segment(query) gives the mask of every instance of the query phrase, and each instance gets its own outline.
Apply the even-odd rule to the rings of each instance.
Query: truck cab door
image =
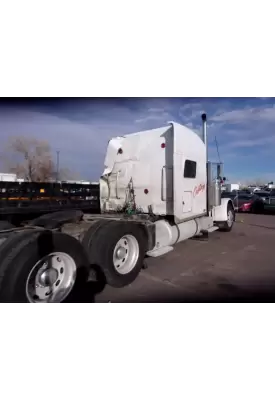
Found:
[[[193,213],[194,184],[194,179],[190,178],[191,179],[185,178],[186,173],[186,169],[185,167],[186,161],[183,155],[179,154],[174,154],[174,191],[174,214],[175,220],[179,222],[192,217]],[[187,159],[187,164],[190,164],[197,163]]]

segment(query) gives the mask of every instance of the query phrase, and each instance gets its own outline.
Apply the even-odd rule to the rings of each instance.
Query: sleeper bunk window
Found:
[[[194,161],[190,160],[186,160],[185,162],[184,171],[184,178],[189,178],[193,179],[196,178],[196,171],[197,163]]]

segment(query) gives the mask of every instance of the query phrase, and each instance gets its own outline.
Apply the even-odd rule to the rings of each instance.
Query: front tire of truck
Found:
[[[14,234],[9,237],[0,248],[0,302],[17,303],[47,303],[78,302],[81,298],[84,287],[87,281],[89,269],[89,263],[84,250],[80,243],[74,238],[63,233],[43,230],[27,230],[20,233]]]
[[[132,222],[111,221],[110,223],[104,225],[99,229],[98,234],[94,239],[93,248],[95,253],[90,255],[94,261],[101,269],[105,276],[106,281],[111,287],[120,288],[129,285],[136,279],[143,266],[144,259],[147,248],[147,237],[144,231],[140,225]]]
[[[231,204],[229,203],[227,207],[227,220],[219,224],[219,230],[225,232],[230,232],[232,229],[234,224],[235,218],[235,211]]]

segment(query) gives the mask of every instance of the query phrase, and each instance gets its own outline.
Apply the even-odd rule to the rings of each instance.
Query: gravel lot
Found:
[[[169,302],[230,301],[275,301],[275,258],[273,254],[275,250],[275,216],[267,215],[250,215],[238,214],[234,229],[229,233],[215,232],[210,235],[208,241],[189,240],[177,245],[174,251],[161,257],[148,259],[148,269],[142,271],[137,280],[130,286],[120,289],[114,289],[110,287],[96,288],[97,293],[93,300],[99,302]]]

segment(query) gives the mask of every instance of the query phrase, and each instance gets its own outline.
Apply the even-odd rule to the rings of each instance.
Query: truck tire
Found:
[[[80,243],[74,238],[63,233],[58,232],[31,230],[25,230],[24,232],[11,234],[0,248],[0,302],[15,303],[25,303],[29,302],[34,303],[57,302],[77,302],[81,297],[82,290],[88,278],[89,264],[84,250]],[[47,265],[47,261],[51,261],[51,268]]]
[[[68,223],[76,223],[80,221],[83,217],[84,213],[82,211],[78,210],[63,210],[65,211],[60,211],[44,214],[30,221],[29,224],[31,226],[36,226],[43,227],[46,229],[55,229],[60,228],[63,224]]]
[[[82,239],[81,242],[88,256],[90,263],[91,264],[95,264],[97,249],[95,245],[96,240],[95,239],[98,234],[100,229],[108,223],[112,222],[112,220],[108,220],[101,219],[97,220],[96,220],[84,234]]]
[[[9,222],[7,221],[0,221],[0,246],[3,245],[3,244],[6,240],[12,233],[13,232],[8,230],[15,228],[16,227]]]
[[[147,238],[142,228],[139,224],[131,222],[115,221],[111,221],[110,223],[104,224],[98,232],[98,235],[94,237],[94,241],[93,245],[96,250],[96,254],[93,254],[94,259],[94,263],[100,267],[105,276],[106,283],[115,288],[120,288],[131,284],[137,277],[143,266],[144,257],[147,250]]]
[[[232,229],[234,224],[235,218],[235,211],[231,204],[228,204],[227,209],[227,221],[223,222],[219,224],[219,230],[225,232],[230,232]]]
[[[0,231],[2,230],[6,230],[10,229],[15,228],[15,226],[9,222],[7,221],[0,221]]]

